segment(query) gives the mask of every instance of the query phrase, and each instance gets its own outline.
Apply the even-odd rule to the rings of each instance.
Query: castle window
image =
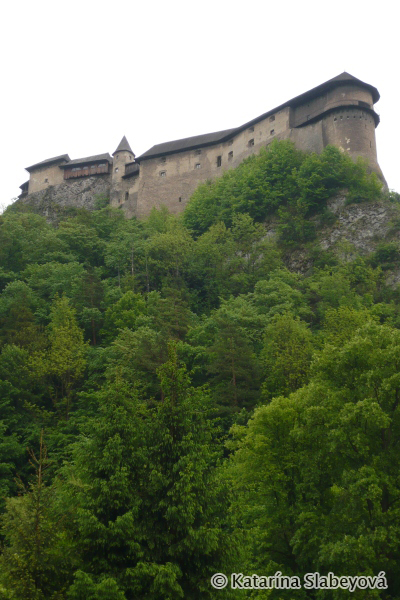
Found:
[[[233,151],[230,151],[228,154],[228,160],[232,160],[233,158]]]
[[[252,126],[247,130],[250,132],[254,132],[254,126]]]
[[[116,169],[115,167],[115,172],[116,174],[119,170],[118,166]]]
[[[275,116],[273,114],[269,119],[270,122],[273,122],[275,120]]]
[[[179,197],[179,202],[182,202],[182,197]]]
[[[115,159],[118,159],[118,155],[117,156],[116,154]]]
[[[48,183],[48,178],[45,178],[44,183]]]
[[[222,156],[217,156],[217,167],[221,167],[222,163]]]
[[[196,169],[200,169],[201,166],[200,163],[196,163],[195,166]]]
[[[195,151],[195,155],[200,155],[202,151],[200,150],[202,149],[198,149],[196,150]]]
[[[337,121],[337,117],[334,117],[334,121]]]
[[[271,131],[270,129],[270,135],[274,135],[275,132],[273,128]]]
[[[128,201],[129,197],[129,192],[126,192],[125,195],[125,201]]]
[[[166,177],[166,171],[160,171],[159,175],[161,176],[159,177]]]
[[[250,147],[254,146],[254,139],[250,139],[248,143],[249,148]]]

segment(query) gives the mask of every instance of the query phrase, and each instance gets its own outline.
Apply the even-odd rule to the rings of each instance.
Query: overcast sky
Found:
[[[66,3],[45,0],[23,1],[3,6],[0,41],[2,66],[1,191],[0,206],[6,206],[20,193],[19,186],[30,177],[24,168],[47,158],[67,153],[72,159],[115,150],[122,136],[126,135],[135,154],[139,155],[157,143],[238,126],[345,71],[378,88],[382,98],[375,107],[382,120],[376,131],[379,163],[390,188],[400,192],[400,168],[397,161],[399,128],[398,117],[398,22],[395,2],[386,0],[373,4],[337,0],[331,3],[302,0],[280,2],[207,0],[131,1],[71,0]]]

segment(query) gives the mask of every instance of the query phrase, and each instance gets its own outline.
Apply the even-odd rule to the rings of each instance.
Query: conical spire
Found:
[[[126,151],[130,153],[134,156],[135,156],[127,140],[126,136],[123,136],[123,137],[117,148],[113,154],[113,157],[116,153]]]

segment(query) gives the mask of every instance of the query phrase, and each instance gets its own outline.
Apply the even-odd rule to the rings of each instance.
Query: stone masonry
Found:
[[[375,137],[375,129],[380,120],[373,106],[379,99],[379,92],[372,85],[365,83],[346,73],[338,76],[239,127],[156,145],[137,158],[124,136],[113,155],[104,154],[72,160],[66,155],[49,159],[27,168],[31,178],[21,186],[20,200],[36,203],[45,201],[61,205],[93,208],[97,195],[107,195],[112,206],[121,207],[127,217],[145,217],[155,207],[165,206],[173,213],[181,212],[199,184],[219,176],[228,169],[236,167],[249,155],[257,153],[275,139],[291,139],[300,150],[319,153],[329,144],[335,145],[355,159],[360,156],[368,161],[370,169],[376,172],[385,185],[384,178],[378,164]]]

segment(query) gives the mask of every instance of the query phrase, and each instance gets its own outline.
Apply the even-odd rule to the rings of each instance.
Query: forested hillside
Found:
[[[376,177],[331,146],[320,155],[300,153],[290,142],[280,142],[214,181],[199,187],[180,218],[155,209],[146,221],[128,220],[99,197],[98,210],[61,212],[56,227],[18,201],[0,217],[0,511],[1,515],[0,600],[152,600],[245,598],[295,599],[400,598],[400,321],[398,281],[400,269],[400,196],[383,191]],[[342,575],[387,575],[388,590],[246,590],[214,589],[209,580],[214,573],[274,575],[277,571],[302,578],[308,572]],[[360,253],[347,241],[323,249],[320,232],[337,225],[327,202],[340,192],[349,204],[389,206],[393,217],[384,240],[377,238],[370,252]],[[308,269],[293,271],[291,257],[301,249]]]

